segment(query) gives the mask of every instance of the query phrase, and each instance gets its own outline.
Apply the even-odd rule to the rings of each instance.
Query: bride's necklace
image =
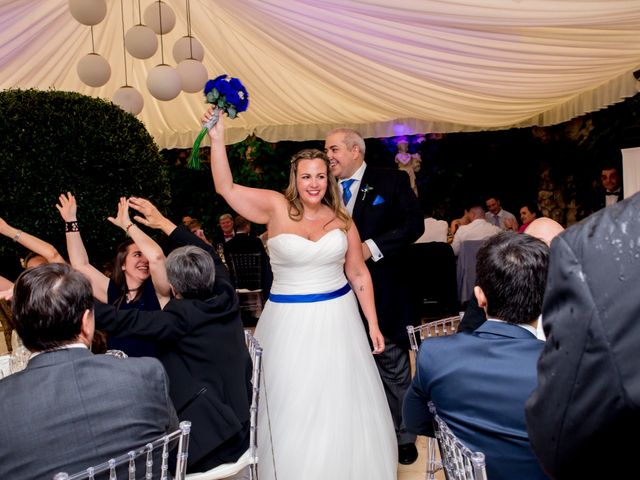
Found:
[[[305,214],[303,214],[303,218],[307,220],[314,221],[318,219],[318,217],[316,216],[312,217]]]

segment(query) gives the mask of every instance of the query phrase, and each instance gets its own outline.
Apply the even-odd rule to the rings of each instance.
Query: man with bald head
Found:
[[[524,232],[541,240],[550,246],[551,242],[555,236],[564,231],[564,227],[554,220],[547,217],[540,217],[531,222],[527,227]]]

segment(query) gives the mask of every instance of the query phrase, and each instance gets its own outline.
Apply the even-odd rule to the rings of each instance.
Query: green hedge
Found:
[[[10,89],[0,93],[0,176],[2,183],[0,214],[8,223],[52,243],[66,256],[63,224],[55,205],[61,192],[71,191],[78,200],[78,216],[83,237],[92,262],[98,267],[113,255],[116,244],[124,239],[124,234],[105,219],[116,214],[118,197],[134,195],[150,198],[162,211],[171,200],[166,166],[153,140],[141,122],[110,102],[70,92]],[[3,236],[0,240],[0,254],[5,258],[26,253],[18,246]]]

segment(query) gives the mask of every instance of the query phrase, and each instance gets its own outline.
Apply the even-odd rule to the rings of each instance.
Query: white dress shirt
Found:
[[[442,220],[437,220],[431,217],[424,219],[424,224],[425,230],[421,237],[419,237],[414,243],[441,242],[447,242],[448,230],[448,225],[446,221]]]
[[[497,215],[498,216],[499,226],[502,230],[507,230],[505,223],[506,219],[511,220],[511,222],[516,222],[517,227],[517,222],[515,216],[509,212],[502,209],[497,213],[499,214],[494,214],[490,212],[485,212],[485,220],[491,224],[495,225],[494,217]]]
[[[500,228],[492,224],[481,218],[473,220],[470,224],[460,226],[455,234],[451,245],[456,256],[458,255],[462,242],[469,240],[483,240],[496,234],[501,232]]]
[[[351,215],[353,214],[354,206],[359,192],[362,179],[367,166],[366,162],[363,162],[353,175],[347,179],[341,180],[340,183],[346,180],[350,179],[354,180],[349,189],[351,196],[346,206],[347,211]],[[365,239],[364,241],[367,245],[372,255],[372,259],[374,262],[383,258],[383,254],[372,239]],[[340,190],[342,193],[342,186]]]

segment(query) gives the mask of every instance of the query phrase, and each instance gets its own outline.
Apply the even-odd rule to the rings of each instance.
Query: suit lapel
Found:
[[[365,206],[370,204],[371,200],[371,195],[375,193],[375,191],[368,192],[364,199],[362,199],[363,195],[362,191],[366,186],[370,186],[371,178],[371,169],[368,165],[365,170],[364,174],[360,183],[359,189],[356,193],[356,199],[352,215],[356,222],[360,219]]]

